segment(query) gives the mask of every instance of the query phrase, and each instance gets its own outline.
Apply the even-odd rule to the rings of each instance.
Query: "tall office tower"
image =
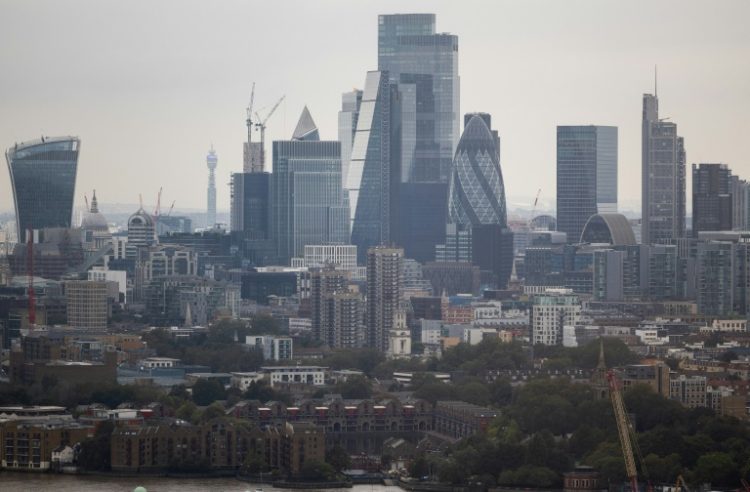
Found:
[[[465,127],[456,152],[450,181],[448,203],[448,222],[450,231],[466,231],[478,237],[470,243],[472,253],[472,262],[481,269],[492,273],[494,283],[502,287],[506,285],[511,272],[513,259],[512,234],[508,228],[504,187],[499,158],[499,138],[496,131],[491,130],[491,116],[485,113],[471,113],[466,115]],[[468,255],[457,251],[455,257],[464,257]]]
[[[312,269],[310,277],[310,294],[312,326],[312,332],[314,339],[319,340],[333,347],[334,339],[332,315],[328,307],[328,299],[337,292],[346,292],[348,287],[348,272],[330,267],[326,267],[321,269]]]
[[[693,202],[692,231],[693,236],[697,238],[700,231],[718,231],[731,230],[733,225],[732,175],[727,165],[721,164],[710,164],[702,163],[698,165],[693,163],[692,170]]]
[[[642,128],[642,230],[641,235],[643,244],[654,244],[685,237],[686,197],[685,181],[686,177],[684,139],[677,135],[677,124],[659,118],[657,95],[644,94],[643,99]]]
[[[365,320],[365,346],[385,352],[389,349],[389,335],[394,326],[395,315],[401,306],[402,294],[402,274],[404,254],[403,249],[380,246],[369,249],[367,255],[366,305]]]
[[[354,89],[353,91],[342,94],[342,106],[338,116],[338,128],[339,140],[341,144],[342,177],[342,181],[345,191],[348,180],[348,173],[352,150],[363,94],[363,90]]]
[[[453,156],[458,142],[460,121],[458,59],[458,36],[444,33],[436,34],[434,14],[396,14],[379,16],[378,35],[378,70],[388,72],[389,81],[398,87],[402,103],[399,118],[402,130],[400,146],[401,182],[448,182]]]
[[[39,140],[16,144],[5,152],[14,199],[18,241],[23,243],[28,229],[58,228],[57,227],[69,228],[71,224],[80,141],[77,137],[44,137]]]
[[[231,177],[231,186],[230,231],[233,243],[238,249],[243,257],[255,266],[261,266],[273,263],[275,256],[275,250],[272,239],[271,228],[271,210],[270,197],[271,175],[266,172],[249,172],[247,173],[233,173]]]
[[[288,265],[292,258],[302,256],[306,244],[348,244],[349,234],[348,210],[345,206],[341,178],[341,147],[339,141],[320,141],[318,130],[309,112],[305,107],[291,141],[273,141],[274,172],[271,177],[273,230],[278,260]]]
[[[733,230],[738,230],[743,231],[750,230],[750,183],[736,176],[734,174],[731,178],[732,212],[732,226]]]
[[[73,280],[64,282],[67,308],[67,315],[68,325],[74,328],[80,328],[90,330],[104,330],[107,326],[108,314],[107,281]]]
[[[209,171],[207,194],[207,209],[206,228],[212,228],[216,223],[216,196],[215,175],[215,171],[218,162],[218,158],[212,146],[206,158]]]
[[[444,218],[447,212],[448,184],[452,163],[460,133],[460,79],[458,73],[458,36],[435,32],[435,14],[397,14],[379,16],[378,37],[378,69],[389,73],[389,81],[397,91],[399,104],[393,110],[393,170],[398,173],[392,177],[391,218],[391,241],[403,247],[407,256],[424,263],[435,259],[435,246],[445,242]]]
[[[390,238],[391,192],[392,161],[391,156],[391,120],[392,92],[388,80],[388,74],[377,71],[371,71],[367,73],[349,167],[346,187],[348,191],[351,214],[351,243],[358,247],[358,261],[363,264],[369,248],[388,243]]]
[[[599,213],[617,213],[617,148],[618,140],[617,127],[587,125],[589,126],[557,126],[557,230],[566,233],[569,243],[579,243],[585,225],[590,217]]]

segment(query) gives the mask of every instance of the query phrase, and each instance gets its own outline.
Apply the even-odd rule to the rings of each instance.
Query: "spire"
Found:
[[[93,213],[97,213],[99,212],[98,208],[98,204],[96,196],[96,192],[94,188],[91,204],[91,207],[90,212]]]
[[[603,342],[603,338],[600,337],[600,348],[597,369],[606,369],[606,364],[605,359]]]
[[[311,141],[319,141],[319,134],[318,129],[306,105],[305,106],[298,121],[297,125],[292,136],[292,140]]]

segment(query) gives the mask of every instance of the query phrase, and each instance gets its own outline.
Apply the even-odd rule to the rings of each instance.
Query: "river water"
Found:
[[[142,486],[149,492],[254,492],[258,486],[228,478],[207,479],[146,477],[142,478],[134,477],[123,478],[117,477],[83,476],[57,475],[22,473],[12,473],[0,472],[0,492],[44,492],[48,491],[61,492],[132,492],[135,487]],[[350,489],[336,489],[336,492],[344,492],[348,490],[355,492],[404,492],[399,487],[376,485],[357,485]],[[275,492],[288,491],[291,489],[277,489],[267,485],[262,485],[264,492]],[[293,492],[302,492],[297,489]]]

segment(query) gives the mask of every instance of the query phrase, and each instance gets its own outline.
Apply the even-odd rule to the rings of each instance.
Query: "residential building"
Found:
[[[251,347],[253,347],[262,351],[264,360],[284,361],[293,359],[293,340],[289,337],[282,337],[270,335],[253,335],[251,336],[246,336],[245,344]]]
[[[272,387],[281,384],[306,384],[320,386],[325,384],[325,376],[328,368],[317,366],[268,366],[260,368],[268,377]]]
[[[532,325],[532,339],[534,344],[555,345],[562,345],[563,333],[563,327],[577,324],[581,311],[581,303],[579,297],[568,289],[547,289],[544,293],[534,296],[531,319]]]
[[[617,127],[588,125],[589,126],[557,126],[557,230],[566,233],[569,242],[576,243],[580,240],[584,227],[591,216],[600,213],[617,213],[617,160],[618,140]]]
[[[659,116],[658,99],[656,94],[643,94],[642,128],[642,226],[641,235],[643,244],[653,244],[685,237],[686,196],[685,183],[686,179],[684,139],[677,134],[677,124]]]
[[[365,341],[367,347],[376,349],[387,353],[389,333],[393,326],[396,313],[401,307],[402,299],[402,276],[404,252],[399,248],[391,248],[382,246],[369,249],[367,256],[367,271],[366,294],[367,303],[365,315],[366,336]]]
[[[5,152],[14,200],[18,242],[26,242],[26,231],[47,228],[70,228],[72,216],[80,141],[77,137],[43,137],[39,140],[17,143]]]
[[[679,375],[677,378],[670,381],[670,398],[678,401],[689,408],[707,407],[707,381],[705,376],[693,376]]]
[[[48,416],[41,418],[18,418],[5,421],[0,423],[0,441],[3,445],[0,449],[0,468],[7,470],[39,471],[48,470],[53,467],[53,453],[59,448],[78,444],[94,435],[94,427],[81,424],[63,416]]]

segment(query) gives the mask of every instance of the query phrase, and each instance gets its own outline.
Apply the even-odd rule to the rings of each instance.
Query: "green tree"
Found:
[[[200,406],[206,406],[218,400],[222,400],[226,398],[226,392],[223,385],[218,381],[211,379],[199,379],[193,386],[192,391],[193,401]]]
[[[737,465],[729,454],[721,452],[710,452],[698,458],[695,470],[695,477],[699,483],[710,483],[714,486],[723,486],[725,487],[736,486],[740,472]]]
[[[334,468],[336,472],[340,472],[345,469],[349,469],[351,465],[350,455],[338,444],[329,449],[326,453],[326,462]]]
[[[93,438],[82,441],[77,460],[77,464],[86,470],[101,471],[108,471],[111,467],[111,435],[114,429],[114,424],[110,421],[105,421],[100,424]]]
[[[372,394],[371,383],[365,376],[350,376],[345,381],[341,382],[336,385],[336,392],[340,393],[344,399],[366,399],[371,398]]]
[[[331,480],[335,479],[336,472],[330,464],[323,462],[311,460],[312,461],[306,461],[302,466],[299,473],[299,477],[306,480]]]

